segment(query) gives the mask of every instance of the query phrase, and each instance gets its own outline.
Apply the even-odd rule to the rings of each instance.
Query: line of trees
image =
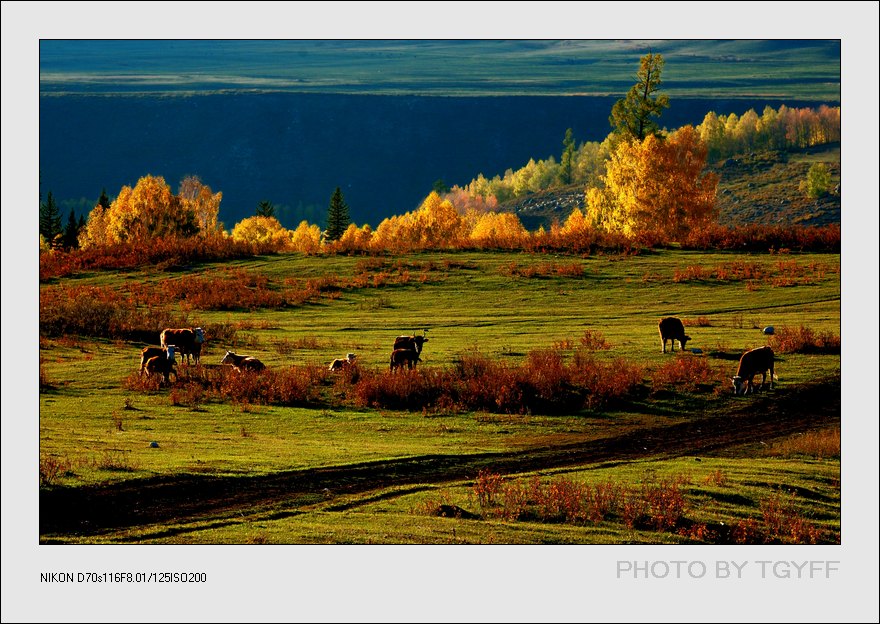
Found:
[[[481,174],[464,187],[448,188],[440,180],[417,210],[383,220],[376,229],[351,223],[349,209],[338,186],[330,198],[325,231],[303,220],[295,230],[285,229],[276,218],[273,203],[261,200],[254,215],[236,224],[230,236],[233,241],[305,252],[391,250],[484,246],[523,248],[542,240],[555,247],[564,240],[578,247],[572,239],[573,232],[592,240],[597,232],[628,237],[656,237],[669,241],[682,241],[691,230],[703,230],[716,221],[715,196],[719,176],[705,172],[708,158],[746,149],[803,147],[840,139],[840,108],[764,110],[762,117],[750,110],[744,116],[707,114],[702,125],[683,127],[671,132],[661,129],[657,120],[670,101],[659,91],[664,60],[658,53],[642,56],[636,84],[613,106],[609,120],[612,130],[603,142],[577,145],[570,127],[564,135],[559,163],[551,156],[489,180]],[[196,176],[185,177],[175,195],[162,177],[146,175],[133,187],[124,186],[111,203],[104,192],[83,227],[71,213],[67,228],[63,229],[51,191],[40,209],[41,244],[88,247],[143,243],[158,238],[227,237],[218,218],[222,192],[215,193]],[[575,209],[564,224],[529,234],[515,215],[499,213],[499,205],[509,199],[543,190],[579,184],[584,190],[583,210]],[[817,168],[808,182],[811,195],[827,192],[827,177]]]

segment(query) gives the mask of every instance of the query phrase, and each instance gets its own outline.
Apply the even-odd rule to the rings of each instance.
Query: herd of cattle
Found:
[[[160,346],[142,348],[140,374],[161,374],[165,382],[169,382],[171,373],[175,375],[176,357],[177,353],[189,363],[191,358],[196,364],[200,363],[201,348],[206,339],[203,329],[198,327],[189,329],[165,329],[160,334]],[[755,392],[754,378],[758,374],[762,375],[761,389],[766,382],[769,371],[771,390],[776,376],[774,372],[774,353],[768,345],[748,351],[741,356],[736,374],[732,379],[733,389],[736,396]],[[390,370],[413,368],[421,361],[420,357],[424,344],[428,340],[425,329],[422,335],[399,336],[395,339],[390,359]],[[670,341],[671,351],[674,352],[675,340],[679,342],[682,351],[686,350],[686,344],[691,338],[686,334],[682,321],[674,317],[667,317],[660,320],[658,325],[663,353],[666,353],[666,342]],[[258,372],[266,369],[265,365],[256,358],[227,351],[220,364],[230,365],[238,372]],[[334,359],[329,366],[329,371],[338,371],[354,364],[357,356],[350,352],[345,358]],[[773,334],[773,327],[768,327],[763,330],[765,334]]]

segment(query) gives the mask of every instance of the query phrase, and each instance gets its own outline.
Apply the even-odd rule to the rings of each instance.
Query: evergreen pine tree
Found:
[[[106,188],[103,188],[101,195],[96,205],[100,205],[105,211],[110,208],[111,203],[106,193]]]
[[[613,107],[609,120],[617,135],[642,141],[646,136],[659,134],[659,126],[651,119],[660,115],[663,109],[669,107],[669,99],[667,95],[656,94],[661,84],[661,73],[665,63],[662,55],[650,53],[642,57],[637,77],[639,82],[630,89],[625,98],[618,100]]]
[[[78,237],[80,229],[79,223],[73,209],[70,210],[68,221],[63,232],[63,244],[66,249],[74,249],[78,248]]]
[[[575,142],[572,129],[568,128],[565,134],[563,144],[564,149],[561,158],[560,165],[560,182],[565,185],[572,183],[572,170],[575,152]]]
[[[39,233],[43,236],[47,243],[51,245],[57,235],[62,233],[61,217],[51,191],[48,194],[46,203],[40,204],[39,219]]]
[[[259,202],[256,211],[256,216],[267,217],[276,217],[275,208],[271,201],[264,200]]]
[[[339,239],[345,231],[351,222],[349,214],[349,208],[344,200],[340,187],[337,187],[331,198],[328,212],[326,236],[331,242]]]

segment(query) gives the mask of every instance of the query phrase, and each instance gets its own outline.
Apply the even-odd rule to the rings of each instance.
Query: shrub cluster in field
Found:
[[[219,261],[245,258],[276,251],[272,246],[237,241],[220,235],[185,237],[174,236],[157,238],[143,242],[116,243],[89,247],[85,249],[64,251],[57,250],[40,255],[39,277],[40,281],[69,276],[80,272],[100,269],[121,270],[143,267],[155,267],[160,270],[168,270],[201,262]]]
[[[414,410],[435,409],[478,410],[502,413],[555,413],[604,406],[627,396],[642,382],[643,368],[621,359],[605,362],[597,360],[584,351],[577,351],[572,361],[566,362],[556,351],[532,351],[522,364],[510,364],[494,360],[478,352],[470,352],[461,355],[453,368],[444,370],[420,368],[395,374],[365,370],[353,389],[355,404],[365,407]]]
[[[825,265],[813,261],[803,266],[794,260],[778,260],[773,266],[769,267],[757,263],[738,260],[733,262],[727,262],[715,267],[707,267],[700,265],[691,265],[684,268],[676,268],[673,275],[673,282],[680,283],[695,281],[746,282],[755,285],[766,283],[774,287],[784,287],[815,284],[821,281],[829,271]]]
[[[683,249],[706,250],[755,251],[785,250],[823,252],[840,252],[840,239],[841,231],[839,225],[830,225],[818,227],[780,226],[754,224],[730,227],[713,224],[691,230],[680,242]]]
[[[653,371],[651,377],[651,383],[654,391],[665,389],[687,392],[696,392],[713,389],[717,390],[726,389],[728,381],[728,375],[723,366],[711,363],[708,359],[689,355],[680,355],[673,359],[666,361]]]
[[[243,405],[259,404],[287,406],[316,406],[325,404],[322,388],[329,374],[324,367],[295,366],[277,370],[269,369],[256,373],[239,373],[231,367],[211,367],[194,365],[178,367],[178,376],[170,394],[171,404],[198,407],[204,402],[212,401],[221,402],[229,401]],[[139,372],[133,372],[123,381],[126,389],[143,392],[154,392],[162,388],[159,376],[141,376]]]
[[[778,328],[770,338],[770,346],[776,351],[780,353],[834,354],[841,352],[841,338],[829,332],[817,332],[808,327],[802,325],[798,327],[783,326]]]
[[[564,476],[550,479],[509,479],[488,470],[481,470],[473,482],[472,493],[481,512],[477,515],[443,501],[443,507],[456,509],[461,517],[585,525],[604,523],[620,523],[629,529],[670,532],[695,541],[715,543],[764,544],[768,543],[807,544],[839,542],[839,535],[829,534],[807,520],[796,506],[794,496],[776,491],[758,502],[761,514],[759,518],[749,518],[729,524],[696,522],[686,517],[691,510],[686,491],[691,483],[691,475],[679,474],[661,478],[651,478],[637,484],[608,481],[591,484],[576,481]],[[430,515],[439,515],[440,501],[430,498],[419,510]],[[720,470],[707,476],[706,482],[721,487],[727,482]]]

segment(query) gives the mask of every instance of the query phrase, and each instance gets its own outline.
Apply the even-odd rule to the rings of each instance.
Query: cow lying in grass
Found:
[[[258,372],[263,370],[266,368],[264,364],[254,357],[236,354],[228,350],[220,363],[231,365],[239,372],[249,371]]]
[[[419,353],[412,349],[396,349],[391,353],[390,366],[390,370],[393,371],[406,365],[408,369],[414,368],[420,360]]]
[[[181,355],[181,357],[185,356],[187,363],[189,363],[191,354],[195,363],[199,364],[202,345],[206,339],[202,328],[198,327],[190,329],[174,329],[168,328],[163,330],[160,335],[160,343],[162,347],[175,346]]]
[[[342,359],[334,359],[331,363],[328,369],[330,371],[338,371],[354,363],[357,356],[352,353],[348,353],[346,358]]]
[[[671,351],[674,352],[674,346],[675,340],[679,340],[683,352],[686,348],[686,344],[691,338],[685,334],[684,325],[680,319],[673,317],[661,318],[658,325],[662,346],[662,352],[666,354],[666,341],[669,340],[671,344]]]
[[[740,359],[736,375],[732,379],[734,394],[743,395],[754,391],[753,379],[756,374],[762,374],[761,389],[766,381],[768,370],[770,374],[770,389],[773,389],[773,380],[777,378],[774,372],[774,353],[768,345],[745,352]]]
[[[170,374],[177,376],[176,370],[174,368],[176,364],[175,359],[175,347],[169,346],[162,354],[149,357],[146,361],[142,370],[146,370],[148,374],[162,374],[165,384],[170,383]]]

